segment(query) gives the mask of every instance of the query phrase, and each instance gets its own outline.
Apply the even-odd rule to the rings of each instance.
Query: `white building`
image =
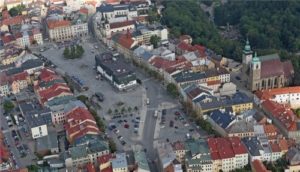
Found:
[[[22,114],[25,118],[31,131],[32,137],[33,139],[45,136],[49,135],[48,134],[48,128],[47,126],[52,124],[51,116],[52,114],[51,110],[48,108],[43,108],[39,105],[35,103],[29,102],[25,103],[21,103],[19,104],[19,108]]]
[[[46,126],[45,124],[43,125],[38,126],[31,128],[31,130],[32,138],[35,139],[40,137],[47,136],[48,134],[47,124]]]
[[[115,155],[117,156],[116,157],[112,159],[112,166],[113,172],[128,172],[128,166],[127,162],[126,155],[125,153],[119,153]]]
[[[97,8],[97,12],[99,12],[103,18],[107,19],[108,20],[114,18],[122,17],[125,16],[130,19],[131,19],[138,16],[137,8],[133,5],[129,4],[117,4],[115,5],[103,3],[98,7]]]
[[[97,71],[104,77],[111,82],[111,84],[121,91],[132,88],[133,87],[137,85],[136,76],[133,70],[123,59],[119,57],[115,57],[110,53],[103,53],[99,55],[96,55],[95,59],[96,61]]]
[[[300,107],[300,86],[296,86],[294,87],[288,87],[271,89],[265,90],[257,91],[254,97],[255,102],[259,104],[263,102],[265,100],[271,100],[278,103],[290,105],[293,109],[296,109]]]
[[[102,34],[105,38],[109,38],[113,35],[112,34],[120,32],[126,32],[128,30],[133,30],[135,27],[135,22],[132,20],[127,20],[125,21],[110,23],[105,24],[105,28],[100,30]]]

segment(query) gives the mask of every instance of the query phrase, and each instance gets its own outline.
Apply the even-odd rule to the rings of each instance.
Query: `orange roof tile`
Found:
[[[256,92],[256,96],[261,99],[265,100],[273,98],[275,95],[286,94],[300,93],[300,86],[297,86],[293,87],[289,87],[279,88],[264,90],[258,91]]]
[[[207,81],[207,85],[209,86],[221,84],[221,81],[219,80],[215,80],[213,81]]]
[[[289,147],[288,142],[286,139],[280,139],[279,142],[279,146],[282,152],[283,151],[288,151]]]
[[[66,20],[48,20],[47,23],[49,29],[54,29],[60,27],[66,27],[71,25],[70,21]]]
[[[275,133],[276,135],[277,131],[277,128],[272,124],[266,124],[268,125],[263,125],[264,130],[267,135],[270,134],[274,134]]]
[[[118,28],[127,26],[132,25],[134,25],[135,21],[131,20],[129,20],[127,21],[118,22],[112,23],[110,25],[110,29]]]

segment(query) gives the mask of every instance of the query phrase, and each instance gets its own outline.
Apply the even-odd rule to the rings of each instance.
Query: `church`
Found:
[[[242,66],[242,71],[247,81],[247,88],[252,91],[284,87],[290,85],[292,81],[294,75],[294,71],[293,66],[290,60],[282,62],[278,54],[271,54],[257,57],[256,51],[253,58],[253,52],[250,45],[248,39],[243,51],[242,62],[243,68]]]

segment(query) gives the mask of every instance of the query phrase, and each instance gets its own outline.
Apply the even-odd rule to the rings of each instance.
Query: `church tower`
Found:
[[[252,56],[253,52],[252,52],[250,44],[248,38],[247,39],[246,44],[244,48],[242,58],[243,68],[244,70],[242,71],[246,72],[252,60]]]
[[[250,77],[249,79],[251,84],[250,84],[252,92],[254,90],[259,90],[261,86],[260,87],[261,71],[261,64],[260,60],[257,56],[257,55],[256,51],[255,54],[251,62],[250,69]]]

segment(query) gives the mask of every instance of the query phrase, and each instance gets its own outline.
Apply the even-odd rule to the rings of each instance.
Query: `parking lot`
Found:
[[[11,112],[5,113],[4,113],[2,108],[0,108],[0,112],[1,116],[0,117],[1,121],[0,125],[5,138],[4,142],[8,149],[10,153],[10,157],[9,159],[11,163],[15,168],[24,167],[31,165],[33,161],[32,160],[37,158],[34,154],[34,142],[31,138],[30,132],[26,123],[26,121],[19,111],[16,103],[14,100],[13,96],[11,96],[10,99],[15,105],[15,107]]]
[[[176,108],[171,108],[173,109],[166,109],[164,113],[163,110],[158,117],[158,122],[159,134],[156,135],[156,139],[159,140],[164,140],[168,142],[184,141],[186,139],[192,137],[196,139],[205,134],[199,130],[193,123],[186,118],[186,116],[180,109]]]

